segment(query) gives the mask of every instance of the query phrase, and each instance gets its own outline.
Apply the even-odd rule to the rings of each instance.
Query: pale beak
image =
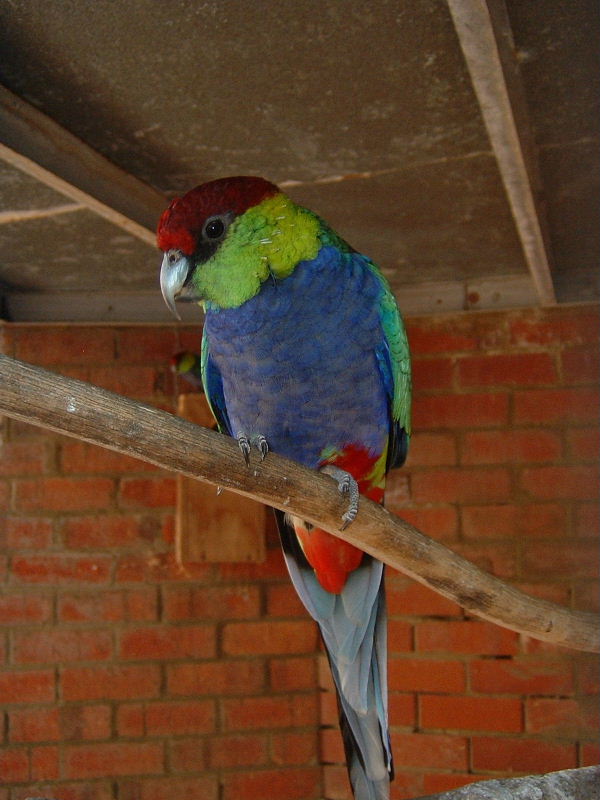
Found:
[[[180,316],[175,308],[175,301],[179,296],[183,289],[189,274],[191,266],[190,259],[186,256],[182,254],[177,260],[173,260],[173,251],[164,254],[160,274],[160,285],[162,294],[166,304],[174,315],[180,320]]]

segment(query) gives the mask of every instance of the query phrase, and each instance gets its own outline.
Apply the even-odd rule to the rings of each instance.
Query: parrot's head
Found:
[[[161,289],[166,303],[175,314],[175,300],[194,301],[215,308],[235,308],[255,296],[268,279],[281,280],[289,276],[298,262],[315,257],[319,248],[319,220],[314,214],[296,205],[272,183],[257,177],[229,177],[202,184],[172,202],[160,218],[157,235],[158,246],[164,253],[160,278]]]

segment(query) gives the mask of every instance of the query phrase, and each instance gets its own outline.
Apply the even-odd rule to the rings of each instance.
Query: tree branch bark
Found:
[[[600,652],[600,626],[595,614],[575,611],[527,595],[480,569],[380,506],[363,497],[356,521],[342,532],[339,527],[344,505],[331,478],[272,454],[263,462],[254,456],[247,468],[236,443],[228,437],[194,425],[178,417],[101,389],[90,384],[55,374],[38,367],[0,355],[0,413],[151,462],[161,467],[215,484],[295,514],[349,542],[461,605],[469,612],[500,625],[542,640],[585,651]]]

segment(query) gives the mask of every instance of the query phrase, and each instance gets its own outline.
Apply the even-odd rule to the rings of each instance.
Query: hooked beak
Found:
[[[175,316],[180,320],[180,316],[175,307],[175,302],[181,295],[191,270],[191,263],[189,258],[182,253],[178,259],[173,259],[173,251],[169,251],[164,255],[161,267],[160,276],[160,285],[162,294],[166,304]]]

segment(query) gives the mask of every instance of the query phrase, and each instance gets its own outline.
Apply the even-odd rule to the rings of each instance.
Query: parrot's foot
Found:
[[[266,438],[261,435],[257,435],[250,438],[245,434],[240,434],[237,438],[239,448],[245,460],[246,466],[249,466],[251,449],[253,445],[261,454],[261,460],[264,460],[269,451],[269,447]]]
[[[334,465],[324,465],[320,471],[333,477],[338,482],[338,490],[341,494],[348,495],[348,507],[346,511],[342,516],[342,525],[340,530],[344,530],[347,526],[353,522],[357,515],[358,511],[360,494],[357,482],[350,473]]]

